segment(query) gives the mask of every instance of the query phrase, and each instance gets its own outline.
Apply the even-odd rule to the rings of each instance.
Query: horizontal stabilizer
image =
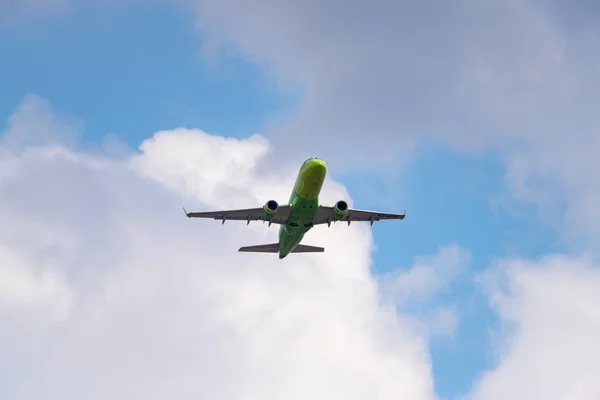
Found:
[[[241,252],[248,252],[269,253],[278,253],[279,251],[279,243],[271,243],[273,244],[268,244],[242,247],[237,251]]]
[[[273,243],[269,244],[242,247],[237,251],[241,252],[267,253],[279,253],[279,243]],[[322,247],[311,246],[299,244],[290,253],[305,253],[324,252],[324,248]]]
[[[292,249],[292,253],[307,253],[320,252],[324,252],[324,248],[322,247],[311,246],[299,244],[293,251]]]

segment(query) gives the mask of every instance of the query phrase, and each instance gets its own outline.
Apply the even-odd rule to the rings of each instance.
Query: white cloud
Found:
[[[435,131],[445,137],[448,133],[463,147],[471,148],[507,137],[537,136],[542,132],[527,132],[531,126],[548,127],[544,122],[564,117],[564,112],[584,100],[578,95],[591,94],[581,83],[590,83],[588,74],[581,78],[582,60],[593,41],[583,42],[583,34],[594,35],[594,31],[568,31],[569,26],[554,13],[554,8],[536,1],[478,2],[467,0],[452,3],[378,0],[370,3],[353,1],[342,7],[334,1],[263,0],[251,6],[240,0],[217,1],[197,0],[199,25],[209,30],[212,44],[217,39],[233,42],[249,59],[262,61],[280,78],[290,83],[303,85],[306,91],[306,105],[297,123],[307,135],[329,133],[322,141],[332,140],[335,144],[342,138],[374,144],[374,138],[385,139],[387,146],[378,149],[377,158],[390,147],[405,146],[409,137]],[[547,115],[551,111],[559,111],[561,115]],[[599,62],[596,57],[587,61]]]
[[[600,67],[600,31],[597,18],[598,8],[589,4],[531,0],[498,2],[465,0],[449,2],[403,0],[349,1],[342,6],[335,0],[263,0],[251,3],[239,0],[189,0],[198,6],[198,24],[207,32],[214,47],[215,41],[232,42],[248,59],[265,64],[279,80],[302,88],[306,100],[289,125],[273,127],[273,137],[296,151],[307,151],[320,144],[323,156],[336,160],[336,166],[356,169],[389,164],[391,159],[405,159],[411,155],[416,142],[427,136],[436,138],[461,151],[477,151],[491,147],[501,150],[506,157],[508,183],[517,199],[545,205],[541,219],[556,220],[570,229],[565,236],[574,245],[584,237],[590,239],[585,245],[597,247],[600,218],[595,206],[600,200],[600,180],[595,172],[598,168],[600,120],[597,113],[597,96],[600,86],[597,71]]]
[[[484,282],[490,297],[491,305],[500,317],[504,327],[501,341],[496,345],[499,365],[484,375],[475,386],[470,398],[486,400],[505,399],[592,400],[600,397],[600,343],[600,268],[590,257],[576,258],[556,255],[545,257],[537,262],[513,261],[503,262],[485,276]]]
[[[596,172],[599,168],[597,155],[600,148],[600,128],[584,136],[576,136],[569,140],[566,134],[564,140],[555,140],[541,141],[511,153],[507,158],[507,181],[516,199],[527,201],[537,205],[541,216],[549,226],[556,227],[566,242],[575,249],[600,251],[598,238],[600,238],[600,213],[597,206],[600,202],[600,178]]]
[[[290,256],[282,261],[269,255],[236,253],[238,246],[276,241],[276,228],[260,224],[251,225],[187,219],[180,206],[199,210],[263,204],[269,198],[287,201],[298,165],[260,165],[270,143],[258,136],[243,140],[227,139],[192,130],[162,131],[142,144],[141,152],[123,160],[82,152],[63,145],[40,141],[23,147],[20,140],[2,142],[1,169],[11,169],[0,181],[0,276],[3,282],[0,286],[0,370],[7,371],[0,379],[0,397],[21,399],[218,398],[223,399],[328,398],[435,399],[426,339],[420,335],[413,322],[381,304],[376,284],[369,272],[372,238],[368,226],[341,225],[312,230],[304,241],[326,246],[325,254]],[[25,105],[17,114],[29,126],[45,107],[40,101],[36,106]],[[339,184],[326,182],[325,202],[347,196]],[[13,140],[28,130],[13,122],[10,129]],[[36,124],[35,133],[44,136],[55,124]]]
[[[399,268],[378,277],[379,284],[384,298],[395,305],[400,310],[411,313],[419,317],[417,324],[424,334],[437,334],[452,336],[457,328],[459,316],[457,308],[444,303],[440,304],[435,303],[435,297],[451,284],[456,278],[466,270],[472,258],[469,252],[456,245],[451,245],[440,249],[438,253],[432,256],[424,257],[417,257],[413,265],[408,269]]]
[[[421,302],[429,300],[433,295],[438,293],[442,287],[449,283],[466,269],[471,259],[470,253],[456,245],[453,245],[442,248],[435,256],[421,257],[417,257],[413,266],[408,270],[396,270],[391,273],[382,276],[381,282],[386,289],[387,294],[393,297],[396,302],[405,303],[412,301],[416,301]]]
[[[0,304],[7,306],[20,312],[27,308],[34,308],[48,306],[58,306],[62,308],[57,311],[64,313],[69,301],[69,291],[60,277],[55,274],[50,270],[43,270],[38,273],[35,272],[30,263],[29,263],[7,246],[2,246],[0,249],[0,259],[4,260],[0,268]]]
[[[427,323],[430,331],[437,334],[453,337],[457,328],[459,322],[458,317],[458,312],[456,308],[448,307],[440,307],[434,311],[428,319]]]
[[[46,100],[34,94],[28,94],[22,102],[9,118],[7,126],[2,135],[1,141],[4,148],[8,147],[13,152],[19,152],[33,146],[63,144],[72,145],[76,144],[79,137],[79,132],[82,127],[81,121],[66,115],[56,115]]]

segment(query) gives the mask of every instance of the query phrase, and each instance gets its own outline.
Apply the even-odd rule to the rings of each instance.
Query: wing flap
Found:
[[[388,213],[372,211],[352,209],[349,209],[347,214],[342,218],[336,221],[343,221],[350,222],[354,221],[361,222],[376,222],[381,220],[404,219],[407,213],[400,214],[394,213]],[[314,223],[315,225],[320,224],[335,222],[333,207],[325,206],[319,206]]]
[[[265,216],[264,208],[256,208],[218,211],[198,212],[188,212],[184,210],[188,218],[206,218],[224,221],[247,221],[248,223],[251,221],[266,221],[277,224],[283,224],[287,223],[291,209],[290,205],[279,206],[277,213],[270,217]]]

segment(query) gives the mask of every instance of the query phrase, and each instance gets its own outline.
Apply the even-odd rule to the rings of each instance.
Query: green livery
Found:
[[[286,256],[300,243],[304,236],[314,225],[314,221],[319,205],[318,197],[322,188],[326,175],[326,164],[322,160],[316,159],[310,159],[305,161],[300,170],[294,187],[288,202],[292,207],[288,220],[286,225],[281,225],[279,231],[279,255],[280,259]]]
[[[287,205],[280,206],[275,200],[268,200],[262,208],[257,208],[223,211],[186,213],[187,217],[206,218],[212,218],[224,222],[228,220],[245,220],[248,224],[252,221],[261,221],[280,225],[278,243],[242,247],[238,251],[245,252],[278,253],[281,260],[291,253],[302,253],[323,252],[325,248],[300,244],[306,233],[316,225],[327,223],[329,227],[332,222],[345,221],[349,226],[352,221],[367,221],[371,223],[384,219],[404,219],[406,213],[396,214],[350,209],[345,201],[340,200],[332,207],[319,205],[319,196],[324,183],[327,172],[327,166],[323,160],[316,158],[310,158],[302,164]]]

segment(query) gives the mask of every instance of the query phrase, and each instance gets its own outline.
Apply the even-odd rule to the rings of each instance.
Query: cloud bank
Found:
[[[268,168],[260,163],[269,150],[269,142],[259,135],[242,140],[213,136],[199,130],[160,131],[142,143],[139,151],[117,159],[68,146],[78,132],[54,113],[45,100],[30,95],[14,113],[0,143],[1,167],[0,186],[0,302],[2,397],[7,398],[191,398],[329,398],[342,395],[348,398],[395,398],[436,399],[427,343],[428,334],[452,334],[458,319],[453,310],[438,309],[422,316],[403,312],[413,301],[420,305],[464,271],[470,255],[455,245],[443,249],[435,256],[418,258],[410,270],[392,273],[381,288],[398,306],[386,301],[369,269],[372,238],[367,225],[341,226],[311,231],[305,241],[323,244],[328,250],[320,255],[301,255],[281,261],[259,255],[236,253],[239,245],[270,242],[277,234],[263,224],[224,224],[186,219],[179,207],[183,204],[199,209],[246,206],[287,196],[297,165]],[[498,364],[476,381],[468,399],[524,398],[591,399],[600,394],[595,378],[600,372],[600,349],[595,338],[600,334],[599,298],[600,276],[592,258],[553,256],[534,262],[507,259],[488,271],[481,280],[493,308],[506,328],[494,343]],[[342,186],[329,180],[324,195],[326,202],[349,197]],[[70,127],[65,138],[54,127]]]
[[[600,268],[590,257],[573,258],[561,255],[549,255],[537,261],[508,260],[500,263],[481,278],[490,299],[491,305],[501,319],[505,333],[496,342],[497,368],[483,375],[476,384],[469,399],[485,400],[516,399],[573,399],[590,400],[600,397],[600,384],[597,378],[600,373],[600,345],[597,339],[600,332]]]

